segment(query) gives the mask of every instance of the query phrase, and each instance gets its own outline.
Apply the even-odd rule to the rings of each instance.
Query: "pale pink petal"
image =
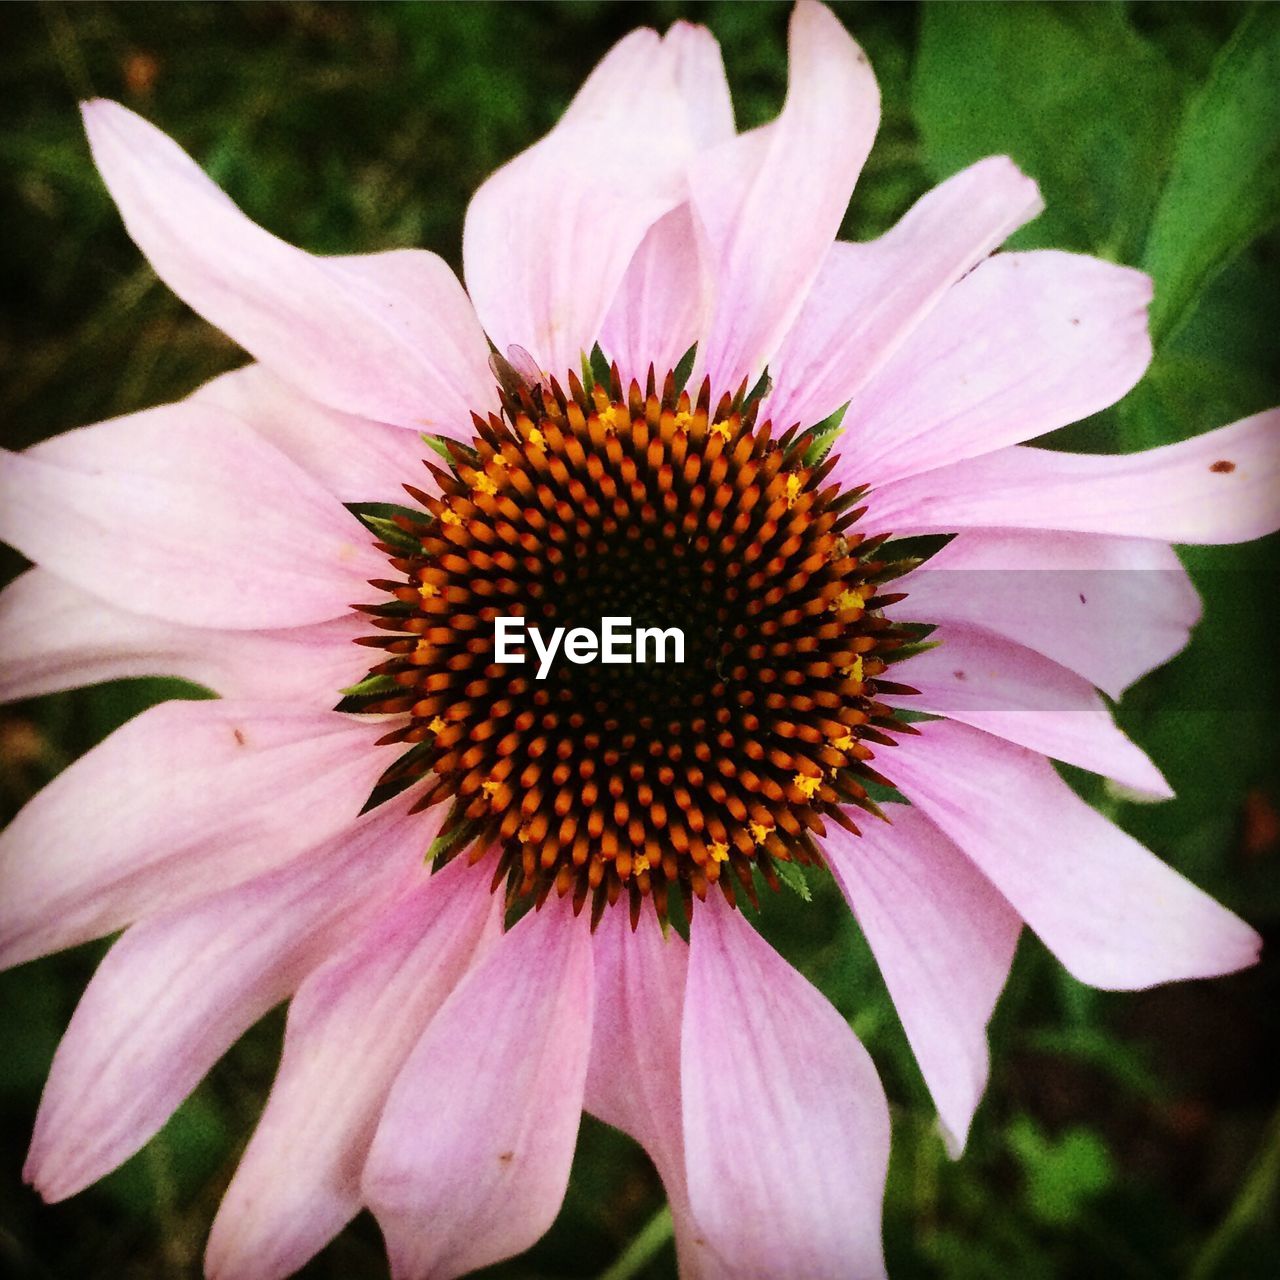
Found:
[[[730,91],[719,45],[707,28],[680,20],[673,23],[663,38],[664,48],[673,61],[675,79],[686,109],[688,125],[694,146],[699,149],[711,147],[735,136],[734,115]]]
[[[788,93],[776,121],[699,155],[689,174],[691,198],[701,231],[708,265],[717,290],[713,314],[698,359],[718,390],[731,389],[763,368],[794,322],[837,233],[856,180],[872,144],[879,119],[879,93],[867,59],[838,19],[816,0],[798,0],[790,22]]]
[[[146,1143],[222,1054],[252,1024],[292,992],[310,971],[360,928],[408,876],[440,818],[407,819],[408,800],[396,800],[369,815],[337,837],[272,872],[132,927],[106,956],[84,994],[56,1054],[41,1102],[24,1176],[51,1202],[63,1199],[102,1177]]]
[[[645,911],[633,932],[626,911],[608,910],[593,937],[596,1001],[590,1065],[586,1085],[586,1106],[594,1115],[630,1134],[646,1148],[666,1183],[669,1176],[679,1192],[684,1186],[683,1144],[679,1126],[681,1110],[679,1092],[680,1028],[687,968],[687,945],[673,930],[666,938],[655,914]]]
[[[1109,989],[1136,989],[1170,981],[1226,974],[1257,962],[1260,939],[1246,924],[1077,797],[1042,756],[969,727],[937,720],[876,759],[902,792],[974,861],[1074,976],[1086,983]]]
[[[989,1065],[986,1027],[1007,978],[1022,925],[1021,918],[966,856],[924,818],[920,810],[897,804],[884,806],[893,826],[872,820],[860,822],[861,838],[833,826],[823,843],[824,853],[871,947],[932,1096],[953,1156],[963,1149],[972,1117],[987,1084]]]
[[[1014,447],[884,486],[869,495],[869,521],[900,534],[1000,526],[1100,533],[1188,544],[1217,544],[1250,541],[1280,528],[1280,409],[1273,409],[1178,443],[1126,455],[1080,455],[1039,448]]]
[[[659,384],[697,340],[705,322],[709,300],[709,284],[701,262],[690,207],[685,203],[659,219],[649,230],[631,262],[603,325],[600,341],[606,356],[618,363],[625,382],[635,378],[643,388],[651,363]]]
[[[0,593],[0,703],[110,680],[146,676],[176,676],[205,686],[228,698],[299,703],[317,710],[333,708],[342,690],[358,682],[370,667],[370,653],[352,642],[371,630],[366,620],[356,613],[307,626],[263,631],[232,631],[192,627],[119,609],[38,567],[21,575]]]
[[[387,726],[332,713],[215,700],[167,702],[143,712],[67,768],[32,799],[0,835],[0,964],[6,967],[112,932],[134,920],[183,907],[204,895],[241,882],[284,863],[354,823],[379,774],[394,761],[397,749],[373,746]]]
[[[1043,206],[1036,183],[1022,174],[1007,156],[983,159],[930,191],[889,231],[873,242],[833,244],[801,311],[782,345],[769,361],[774,387],[760,413],[782,426],[820,422],[858,393],[954,284]]]
[[[360,1175],[386,1098],[414,1043],[472,962],[482,938],[499,930],[502,898],[488,889],[493,866],[474,866],[460,856],[436,875],[420,877],[356,942],[306,978],[291,1002],[281,1063],[265,1110],[220,1206],[206,1250],[206,1275],[212,1280],[280,1280],[298,1270],[361,1209]]]
[[[369,598],[365,578],[386,573],[386,560],[373,549],[372,538],[347,511],[306,474],[237,419],[212,406],[181,402],[67,433],[20,455],[0,451],[0,539],[80,588],[125,609],[195,626],[259,629],[309,624],[348,614],[351,601]]]
[[[447,1280],[516,1254],[533,1244],[553,1222],[566,1189],[582,1105],[592,1025],[592,959],[587,920],[573,918],[563,901],[525,915],[471,970],[430,1023],[396,1080],[376,1133],[364,1173],[363,1194],[382,1227],[395,1280]]]
[[[954,285],[878,374],[852,398],[845,418],[849,428],[837,442],[840,458],[831,478],[847,485],[882,484],[1021,442],[1086,417],[1114,403],[1138,381],[1152,358],[1146,311],[1152,283],[1144,273],[1081,255],[1043,251],[996,255]]]
[[[222,376],[204,385],[191,398],[194,402],[213,404],[235,415],[304,470],[340,502],[406,502],[403,485],[408,481],[427,491],[438,492],[436,484],[422,463],[429,450],[416,433],[332,409],[310,400],[262,366],[255,364]]]
[[[140,117],[115,102],[96,100],[84,104],[83,114],[94,158],[132,237],[159,276],[179,297],[301,392],[342,410],[420,430],[468,432],[471,410],[489,408],[494,397],[484,337],[467,297],[446,264],[433,254],[409,249],[362,257],[318,258],[286,244],[247,219],[176,143]]]
[[[593,937],[595,985],[595,1016],[585,1094],[586,1110],[632,1136],[645,1148],[662,1179],[673,1213],[682,1280],[697,1276],[699,1247],[693,1242],[697,1232],[690,1218],[685,1170],[680,1083],[680,1037],[689,948],[673,929],[665,935],[654,913],[644,912],[634,932],[625,910],[607,910]]]
[[[375,319],[385,325],[395,346],[394,360],[399,363],[406,353],[418,361],[403,395],[403,408],[394,415],[382,413],[365,396],[369,370],[351,389],[351,403],[334,405],[365,417],[375,417],[410,428],[469,440],[475,435],[471,415],[500,409],[496,381],[489,364],[490,347],[472,302],[452,268],[435,253],[414,248],[379,252],[318,259],[328,267],[350,277],[358,292],[367,298]],[[305,393],[318,394],[300,382]]]
[[[715,896],[693,918],[683,1026],[681,1082],[689,1195],[709,1278],[803,1277],[807,1280],[865,1280],[884,1275],[880,1219],[889,1150],[889,1114],[873,1063],[843,1018],[807,980],[783,960],[744,919]]]
[[[562,380],[592,348],[627,267],[650,227],[684,198],[684,164],[692,150],[687,108],[675,75],[681,49],[665,46],[655,31],[640,28],[619,41],[593,71],[553,131],[492,175],[475,193],[465,217],[463,256],[467,285],[485,327],[499,351],[514,343],[527,349],[542,368]]]
[[[940,626],[929,638],[939,646],[917,655],[894,670],[894,677],[918,690],[918,695],[885,698],[904,708],[941,715],[973,726],[1043,754],[1112,779],[1134,790],[1163,799],[1174,794],[1155,765],[1115,724],[1110,713],[1089,681],[1033,650],[962,624]]]
[[[1201,612],[1199,598],[1175,552],[1166,544],[1140,539],[1029,530],[977,530],[963,532],[901,583],[909,598],[894,609],[897,617],[921,622],[962,624],[1002,636],[1041,653],[1081,675],[1113,697],[1183,648]]]

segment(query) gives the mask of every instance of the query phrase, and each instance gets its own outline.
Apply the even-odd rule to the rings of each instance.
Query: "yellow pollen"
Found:
[[[634,856],[632,862],[632,867],[633,873],[638,874],[649,871],[651,865],[648,858],[645,854],[641,853]]]
[[[846,733],[831,743],[832,747],[836,750],[843,752],[850,750],[854,744],[854,738],[852,734]]]
[[[528,436],[528,441],[532,446],[541,447],[545,446],[545,437],[539,428],[535,426],[530,429]]]
[[[600,412],[599,418],[606,431],[611,432],[617,431],[629,426],[631,421],[628,411],[622,405],[612,404]]]
[[[749,829],[754,842],[758,845],[762,845],[774,828],[756,822],[749,823]]]
[[[457,525],[461,523],[461,519],[455,512],[450,509],[445,509],[440,516],[441,522],[446,525]]]
[[[521,825],[517,832],[517,838],[522,843],[528,843],[532,838],[532,834],[528,825]]]
[[[726,440],[730,439],[732,432],[732,428],[729,422],[725,420],[721,420],[713,423],[710,429],[714,432],[719,434]]]
[[[429,730],[433,733],[438,734],[446,729],[446,724],[441,717],[435,715],[428,725]]]
[[[851,609],[863,609],[865,601],[857,590],[847,589],[835,598],[830,607],[832,612],[840,612]]]
[[[712,861],[716,863],[723,863],[727,861],[729,857],[729,849],[726,843],[720,842],[713,842],[708,847],[708,851]]]
[[[794,786],[807,798],[812,798],[821,784],[821,778],[800,774],[796,774],[793,779]]]
[[[493,465],[505,469],[509,467],[509,462],[505,455],[501,453],[496,453],[492,459]]]
[[[793,473],[787,476],[786,483],[786,493],[788,509],[793,506],[798,498],[802,487],[802,479],[797,475]]]
[[[864,678],[864,669],[862,656],[858,655],[850,665],[842,669],[841,674],[846,678],[862,683]]]
[[[488,495],[496,494],[497,490],[497,484],[487,474],[481,473],[477,473],[471,487],[481,493]]]
[[[437,597],[440,593],[439,588],[429,582],[424,582],[419,588],[419,594],[425,600]]]
[[[482,783],[482,789],[491,800],[502,785],[497,779],[489,778]]]
[[[687,432],[692,426],[695,420],[693,414],[686,411],[680,411],[675,414],[674,425],[677,430],[682,430]]]

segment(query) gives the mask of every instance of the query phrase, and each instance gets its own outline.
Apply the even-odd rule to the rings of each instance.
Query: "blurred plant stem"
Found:
[[[47,29],[51,46],[68,85],[77,99],[83,100],[94,96],[93,84],[75,29],[63,5],[56,3],[40,4],[40,11]]]
[[[1240,1187],[1230,1209],[1201,1249],[1187,1272],[1187,1280],[1209,1280],[1215,1276],[1228,1274],[1221,1270],[1222,1264],[1232,1247],[1247,1230],[1258,1222],[1280,1193],[1280,1109],[1276,1109],[1266,1129],[1258,1155]]]
[[[673,1236],[673,1221],[669,1205],[664,1205],[646,1224],[612,1265],[600,1275],[599,1280],[628,1280],[637,1275]]]
[[[161,1225],[162,1255],[166,1265],[166,1273],[175,1279],[188,1273],[191,1260],[175,1227],[179,1211],[173,1172],[171,1153],[164,1141],[155,1141],[148,1144],[144,1150],[145,1163],[150,1179],[155,1200],[156,1216]]]

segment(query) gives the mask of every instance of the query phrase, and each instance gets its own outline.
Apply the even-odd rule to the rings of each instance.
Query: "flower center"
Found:
[[[625,397],[615,368],[611,386],[530,387],[505,376],[500,417],[476,418],[472,445],[451,445],[449,466],[429,464],[441,496],[406,487],[422,509],[400,510],[376,524],[397,577],[375,583],[389,598],[363,610],[384,634],[361,640],[388,654],[361,686],[360,710],[406,716],[386,740],[410,745],[386,779],[388,785],[430,776],[421,806],[453,801],[441,835],[449,850],[501,848],[495,887],[505,880],[513,900],[571,893],[578,911],[590,896],[594,922],[606,906],[626,897],[634,920],[647,896],[664,918],[674,888],[689,907],[716,885],[732,903],[739,888],[755,899],[755,873],[776,889],[779,863],[823,864],[815,839],[830,820],[857,831],[841,805],[877,811],[865,784],[886,782],[871,766],[873,747],[904,727],[878,698],[887,654],[910,637],[881,616],[882,586],[901,566],[877,555],[885,539],[856,532],[858,493],[821,485],[832,464],[806,462],[808,438],[793,428],[774,441],[769,423],[756,427],[758,399],[723,396],[713,411],[707,383],[694,403],[669,374],[661,391],[633,383]],[[683,632],[684,658],[645,661],[557,660],[539,676],[539,661],[499,661],[494,619],[516,618],[518,628],[596,627],[608,616],[631,619],[631,626]]]

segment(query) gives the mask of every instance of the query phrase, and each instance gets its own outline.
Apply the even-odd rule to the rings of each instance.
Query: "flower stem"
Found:
[[[1268,1126],[1259,1151],[1229,1210],[1199,1252],[1187,1273],[1187,1280],[1208,1280],[1219,1272],[1224,1260],[1239,1237],[1258,1221],[1280,1188],[1280,1110],[1276,1111]]]
[[[664,1205],[646,1224],[612,1265],[600,1275],[599,1280],[632,1280],[673,1236],[673,1221],[669,1205]]]

